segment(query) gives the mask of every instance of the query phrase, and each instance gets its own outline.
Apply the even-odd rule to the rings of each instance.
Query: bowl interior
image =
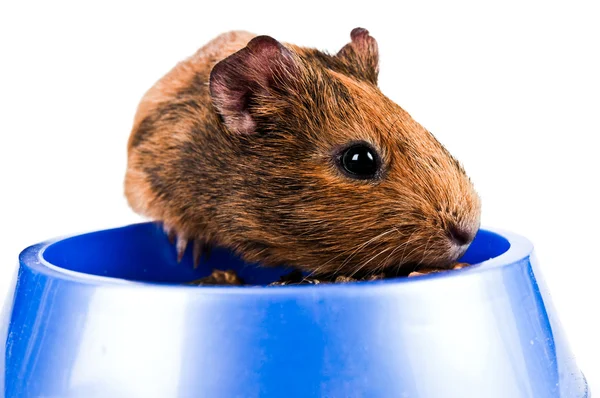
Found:
[[[208,261],[204,257],[199,267],[194,269],[192,265],[192,254],[189,246],[181,263],[177,263],[174,245],[170,243],[159,225],[152,223],[142,223],[119,228],[83,234],[57,241],[49,245],[42,253],[44,260],[56,267],[87,274],[138,281],[161,283],[182,283],[209,275],[213,269],[234,269],[247,284],[262,285],[278,280],[282,275],[291,272],[289,268],[282,267],[272,268],[265,268],[243,262],[236,255],[225,249],[214,248]],[[476,264],[498,256],[506,252],[511,247],[507,239],[491,231],[480,230],[466,253],[459,261]]]

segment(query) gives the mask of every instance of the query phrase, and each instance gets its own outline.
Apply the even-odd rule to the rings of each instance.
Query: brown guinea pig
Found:
[[[281,43],[272,38],[239,31],[222,34],[175,67],[146,93],[138,108],[128,146],[128,163],[124,191],[133,210],[160,222],[176,240],[180,259],[189,241],[194,241],[194,258],[197,263],[203,249],[212,246],[229,247],[245,260],[267,266],[288,265],[321,274],[359,275],[417,266],[446,267],[464,253],[480,225],[480,200],[459,162],[425,129],[412,119],[409,114],[381,93],[378,86],[378,45],[366,29],[358,28],[351,31],[351,41],[334,56],[314,49]]]

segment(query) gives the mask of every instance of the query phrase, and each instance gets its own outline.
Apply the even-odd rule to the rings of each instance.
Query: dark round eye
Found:
[[[352,177],[360,179],[365,179],[374,178],[377,174],[379,170],[379,159],[377,153],[369,146],[365,144],[355,144],[346,149],[342,152],[340,160],[341,166],[344,170],[347,173]]]

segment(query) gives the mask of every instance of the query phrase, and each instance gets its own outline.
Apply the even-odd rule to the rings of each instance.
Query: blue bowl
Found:
[[[319,397],[502,398],[589,397],[588,386],[571,353],[533,255],[531,242],[511,233],[481,229],[463,260],[477,265],[461,270],[412,278],[333,285],[214,287],[197,287],[178,284],[208,275],[213,268],[236,270],[249,283],[265,285],[290,271],[282,268],[262,268],[242,263],[228,251],[218,250],[199,269],[193,270],[189,251],[180,265],[176,261],[174,248],[156,224],[144,223],[34,245],[21,252],[17,282],[0,319],[0,335],[7,343],[0,346],[0,389],[6,397],[113,397]]]

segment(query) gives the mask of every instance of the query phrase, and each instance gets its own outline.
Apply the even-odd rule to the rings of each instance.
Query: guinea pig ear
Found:
[[[379,68],[379,60],[378,45],[375,39],[369,35],[368,29],[360,28],[356,28],[351,31],[351,42],[344,46],[335,56],[343,60],[361,76],[366,80],[376,85],[377,83]]]
[[[292,52],[276,40],[268,36],[259,36],[254,38],[242,49],[217,63],[211,72],[209,85],[211,97],[217,110],[222,117],[227,128],[234,133],[245,134],[254,132],[257,126],[252,114],[252,108],[260,100],[270,96],[276,90],[282,90],[294,80],[294,76],[297,76],[298,68]]]

